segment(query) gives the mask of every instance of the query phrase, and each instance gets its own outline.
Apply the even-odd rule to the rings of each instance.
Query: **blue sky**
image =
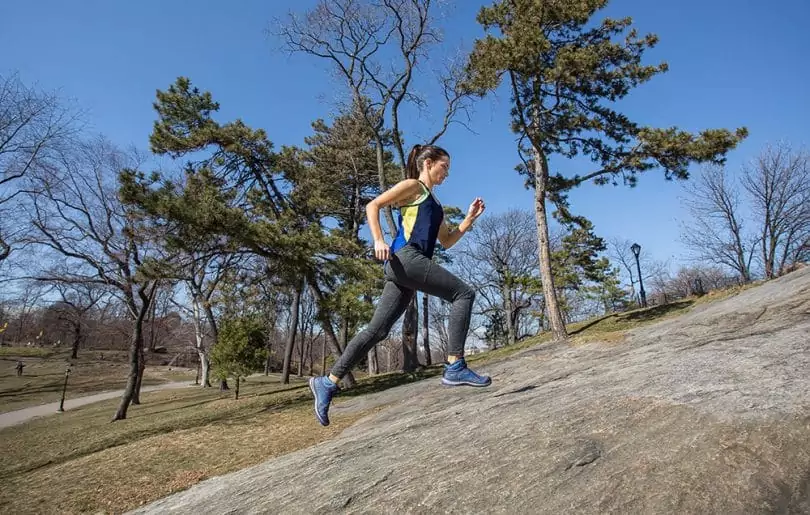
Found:
[[[331,117],[338,87],[325,62],[302,55],[287,56],[265,32],[273,18],[311,6],[314,0],[264,2],[255,0],[226,1],[108,1],[13,0],[0,6],[0,74],[16,70],[24,81],[48,89],[58,89],[84,109],[92,130],[103,133],[118,144],[145,147],[155,114],[151,108],[156,88],[164,89],[180,75],[189,76],[197,87],[211,91],[222,107],[219,119],[243,118],[249,125],[265,128],[275,145],[303,144],[313,119]],[[631,16],[640,32],[656,32],[662,40],[648,55],[648,62],[668,61],[670,71],[634,91],[621,105],[638,122],[658,126],[676,125],[687,130],[747,125],[751,134],[747,141],[729,156],[729,168],[735,172],[767,143],[785,138],[797,145],[807,145],[809,112],[807,56],[810,52],[810,31],[806,31],[810,1],[786,0],[771,4],[752,0],[682,0],[674,3],[644,0],[613,0],[602,14],[616,17]],[[453,157],[451,177],[438,193],[443,202],[466,207],[474,196],[484,196],[491,214],[514,207],[531,209],[532,196],[513,169],[518,160],[508,122],[509,95],[501,93],[478,103],[471,124],[475,135],[456,125],[441,141]],[[591,218],[600,236],[634,239],[657,259],[685,260],[686,252],[679,241],[680,224],[688,219],[678,200],[682,188],[652,172],[634,189],[585,185],[571,195],[573,211]],[[467,0],[449,3],[444,24],[446,47],[468,46],[483,33],[474,18],[479,7],[490,2]],[[434,111],[405,119],[406,138],[413,142],[430,133],[440,113]],[[566,173],[587,173],[587,163],[556,159],[551,166]],[[429,78],[423,78],[420,87],[430,92]]]

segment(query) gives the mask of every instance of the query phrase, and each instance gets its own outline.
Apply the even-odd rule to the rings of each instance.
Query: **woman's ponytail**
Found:
[[[406,175],[405,173],[407,179],[418,179],[420,172],[419,168],[417,163],[419,155],[422,149],[422,145],[416,144],[411,150],[408,157],[406,168]]]

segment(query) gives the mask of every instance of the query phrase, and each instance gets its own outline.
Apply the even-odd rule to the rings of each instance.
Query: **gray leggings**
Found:
[[[346,348],[331,370],[331,374],[342,379],[372,347],[387,337],[394,324],[403,314],[416,290],[426,293],[452,303],[448,332],[448,355],[463,356],[465,340],[468,332],[475,293],[473,289],[454,275],[427,257],[414,247],[408,245],[396,252],[385,266],[384,273],[386,281],[380,300],[370,323],[349,342]]]

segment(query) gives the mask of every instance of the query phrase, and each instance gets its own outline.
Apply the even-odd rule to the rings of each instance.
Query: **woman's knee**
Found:
[[[382,325],[378,326],[370,326],[366,327],[363,331],[365,334],[365,338],[369,343],[376,344],[380,342],[386,338],[390,332],[390,328],[389,328]]]
[[[465,284],[463,288],[460,288],[456,295],[456,300],[466,301],[471,302],[475,300],[476,294],[475,290],[470,286]]]

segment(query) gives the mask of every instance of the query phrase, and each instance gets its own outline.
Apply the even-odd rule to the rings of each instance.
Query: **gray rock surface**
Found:
[[[555,513],[810,513],[810,267],[723,301],[696,307],[686,315],[632,331],[623,343],[594,343],[578,346],[558,344],[540,346],[483,368],[495,381],[490,389],[448,389],[431,379],[368,396],[338,401],[331,417],[379,405],[388,407],[352,426],[335,439],[226,476],[213,478],[136,511],[140,513]],[[314,420],[310,431],[320,430]]]

